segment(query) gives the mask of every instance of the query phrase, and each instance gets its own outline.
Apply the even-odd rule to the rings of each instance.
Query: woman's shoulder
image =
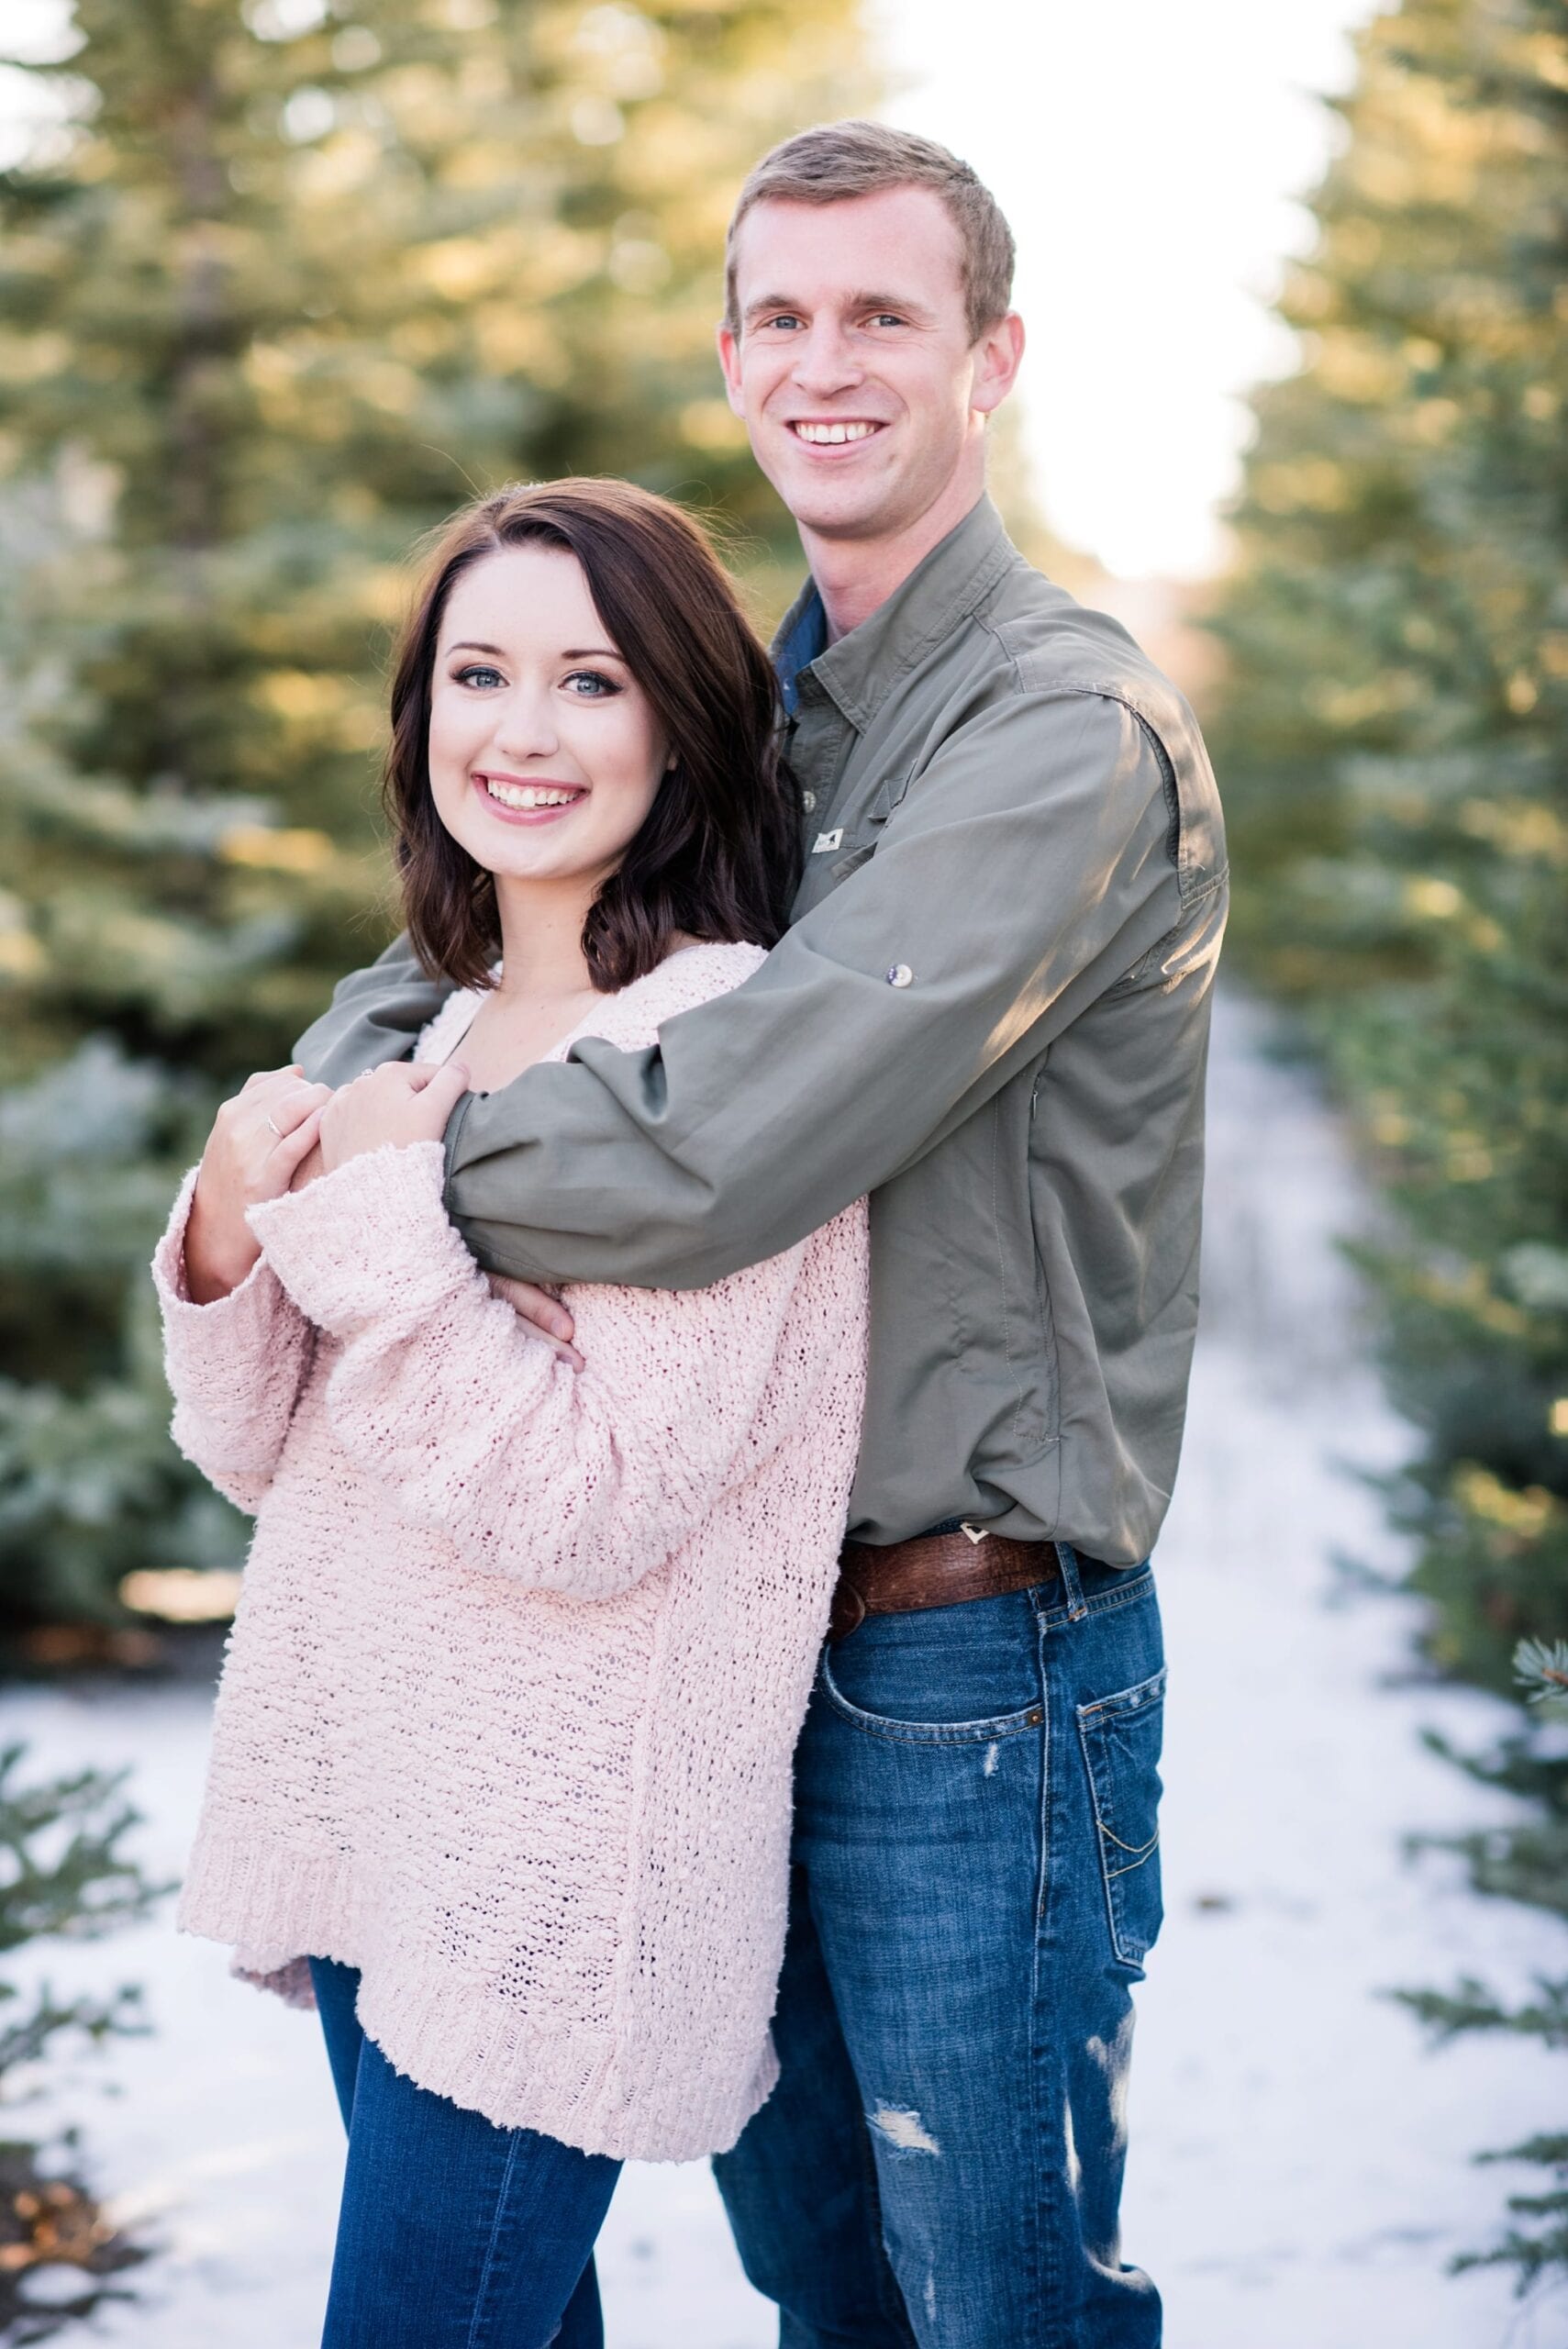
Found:
[[[630,1050],[653,1042],[663,1021],[735,988],[752,975],[767,959],[766,949],[752,943],[718,943],[703,941],[676,950],[652,970],[612,996],[605,996],[569,1041],[589,1034]]]
[[[675,951],[635,985],[646,988],[662,1001],[679,1002],[684,1008],[736,988],[755,973],[767,959],[767,949],[751,942],[718,943],[701,941]]]
[[[441,1061],[448,1057],[470,1025],[483,997],[482,990],[460,986],[446,997],[436,1013],[417,1036],[411,1056],[415,1062]]]

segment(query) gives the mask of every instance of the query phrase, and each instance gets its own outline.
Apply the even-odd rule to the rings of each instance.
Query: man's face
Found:
[[[997,366],[992,337],[972,341],[963,293],[960,233],[938,194],[910,185],[821,205],[769,200],[757,204],[740,225],[736,253],[740,335],[721,328],[720,350],[731,406],[746,421],[755,459],[802,529],[825,539],[881,540],[913,526],[947,487],[982,431],[981,417],[1004,397],[1014,371]]]

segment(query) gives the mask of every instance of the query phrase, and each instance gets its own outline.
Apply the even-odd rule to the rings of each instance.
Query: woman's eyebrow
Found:
[[[558,657],[573,661],[592,658],[606,658],[620,662],[625,658],[614,648],[601,646],[589,648],[566,648]],[[449,653],[468,650],[500,658],[506,657],[502,647],[483,640],[463,640],[454,641],[449,648]]]

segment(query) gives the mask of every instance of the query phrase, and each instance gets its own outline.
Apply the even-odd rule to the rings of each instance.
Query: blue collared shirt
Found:
[[[801,673],[828,648],[828,623],[819,594],[812,584],[796,613],[787,636],[775,644],[773,657],[786,715],[795,717],[798,706],[797,680]]]

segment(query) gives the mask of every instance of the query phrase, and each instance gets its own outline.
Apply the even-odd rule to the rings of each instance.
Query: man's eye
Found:
[[[875,314],[871,322],[877,327],[900,327],[906,322],[901,314],[886,313]]]
[[[456,673],[456,681],[466,685],[472,685],[484,690],[488,690],[506,682],[499,672],[492,666],[482,664],[469,664]]]
[[[573,688],[578,697],[594,698],[615,695],[620,691],[618,684],[602,673],[588,671],[570,673],[564,683],[570,687]]]
[[[781,314],[763,322],[767,328],[783,330],[797,330],[804,323],[796,314]]]

